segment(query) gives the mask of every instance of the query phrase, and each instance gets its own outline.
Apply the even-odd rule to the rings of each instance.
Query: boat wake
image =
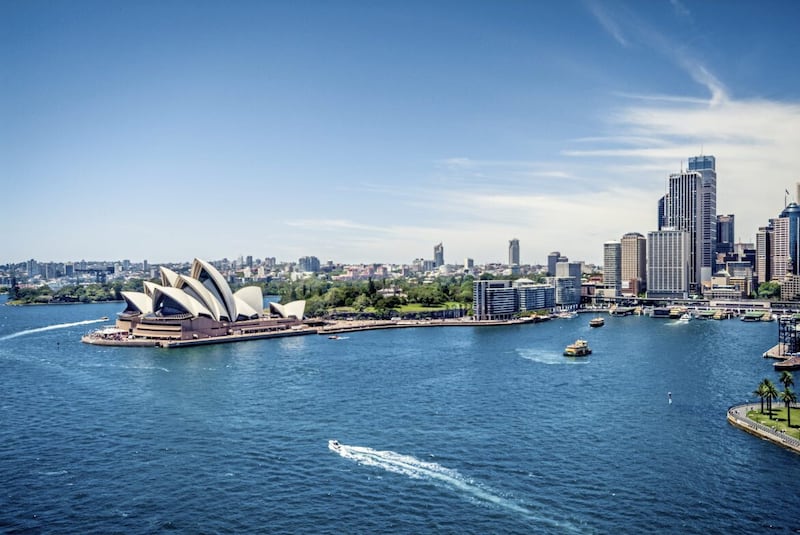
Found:
[[[21,336],[54,330],[72,327],[76,326],[85,325],[107,321],[107,318],[100,318],[102,319],[86,320],[78,322],[56,324],[38,328],[28,329],[0,337],[0,341],[15,338]]]
[[[503,508],[522,515],[529,520],[550,525],[561,530],[578,531],[571,525],[538,516],[531,510],[521,505],[497,495],[473,483],[455,470],[444,467],[436,463],[422,461],[414,457],[390,451],[375,450],[371,448],[347,445],[331,440],[328,448],[337,453],[342,457],[356,462],[361,465],[378,467],[387,471],[407,476],[416,479],[422,479],[435,482],[474,498]]]
[[[526,349],[517,349],[517,353],[524,359],[544,364],[553,365],[584,365],[588,364],[588,360],[584,360],[566,359],[561,352],[546,351]]]

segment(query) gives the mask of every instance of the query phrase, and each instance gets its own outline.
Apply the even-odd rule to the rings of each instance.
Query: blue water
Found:
[[[606,318],[605,328],[589,329],[588,316],[533,325],[474,328],[426,328],[353,333],[341,340],[312,336],[183,349],[95,347],[79,343],[80,335],[103,323],[80,323],[121,311],[117,304],[0,308],[0,532],[156,533],[163,530],[190,533],[719,533],[794,532],[800,528],[800,456],[739,431],[725,423],[726,407],[749,399],[762,377],[777,377],[761,353],[776,342],[776,324],[697,320],[687,324],[638,317]],[[595,353],[577,362],[560,355],[564,345],[586,337]],[[343,444],[340,452],[327,447],[334,438]]]

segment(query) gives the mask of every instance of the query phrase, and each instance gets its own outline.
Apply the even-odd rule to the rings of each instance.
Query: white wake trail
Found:
[[[86,320],[77,322],[57,324],[38,328],[28,329],[0,337],[0,341],[15,338],[20,336],[53,330],[61,329],[76,326],[85,325],[107,321],[107,319],[96,319],[92,320]]]
[[[458,471],[444,467],[436,463],[422,461],[412,456],[404,455],[393,451],[377,450],[367,447],[353,446],[341,444],[335,441],[329,441],[329,448],[344,458],[352,460],[362,465],[379,467],[387,471],[408,476],[415,479],[423,479],[437,481],[480,500],[491,503],[522,515],[531,521],[544,523],[557,528],[570,531],[579,531],[573,526],[535,515],[531,510],[482,488],[472,483],[461,475]]]

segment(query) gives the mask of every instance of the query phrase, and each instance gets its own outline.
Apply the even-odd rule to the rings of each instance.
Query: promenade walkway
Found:
[[[751,403],[733,406],[728,409],[727,418],[728,422],[737,427],[760,438],[773,442],[797,453],[800,453],[800,440],[794,438],[782,432],[777,431],[769,426],[756,422],[747,417],[747,413],[754,410],[760,410],[760,403]]]

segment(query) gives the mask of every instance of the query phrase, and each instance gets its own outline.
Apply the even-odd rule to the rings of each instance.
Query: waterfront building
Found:
[[[581,275],[582,263],[565,261],[556,263],[555,270],[555,277],[554,282],[557,306],[574,306],[580,304],[581,290]]]
[[[443,245],[441,242],[434,247],[434,268],[444,265],[444,256]]]
[[[800,295],[800,276],[792,273],[787,273],[783,281],[781,281],[781,293],[780,291],[781,300],[796,300]]]
[[[516,290],[518,295],[519,311],[552,310],[555,305],[555,289],[552,285],[536,283],[529,279],[518,279],[511,284]]]
[[[605,290],[604,295],[610,297],[616,297],[620,295],[621,285],[621,243],[617,241],[609,241],[604,243],[604,256],[603,283]]]
[[[511,282],[507,280],[479,280],[474,282],[473,289],[473,308],[475,320],[504,320],[512,318],[518,311],[518,295]]]
[[[641,233],[633,232],[624,234],[621,240],[621,295],[634,296],[638,295],[646,290],[647,268],[646,245],[646,239]]]
[[[647,298],[687,298],[690,290],[690,234],[684,230],[666,228],[661,230],[649,232],[647,238],[647,256],[648,260],[647,279]]]
[[[278,318],[264,316],[263,296],[260,286],[248,286],[233,292],[221,273],[208,262],[194,259],[189,275],[180,274],[164,266],[160,266],[160,285],[146,280],[142,292],[123,291],[121,294],[126,303],[126,309],[117,317],[116,328],[133,343],[143,343],[148,340],[161,341],[174,341],[201,340],[230,335],[253,336],[286,329],[299,324],[303,318],[305,301],[297,301],[284,305],[270,302],[270,312]]]
[[[508,266],[520,266],[520,255],[519,240],[515,238],[509,241],[508,260]]]

